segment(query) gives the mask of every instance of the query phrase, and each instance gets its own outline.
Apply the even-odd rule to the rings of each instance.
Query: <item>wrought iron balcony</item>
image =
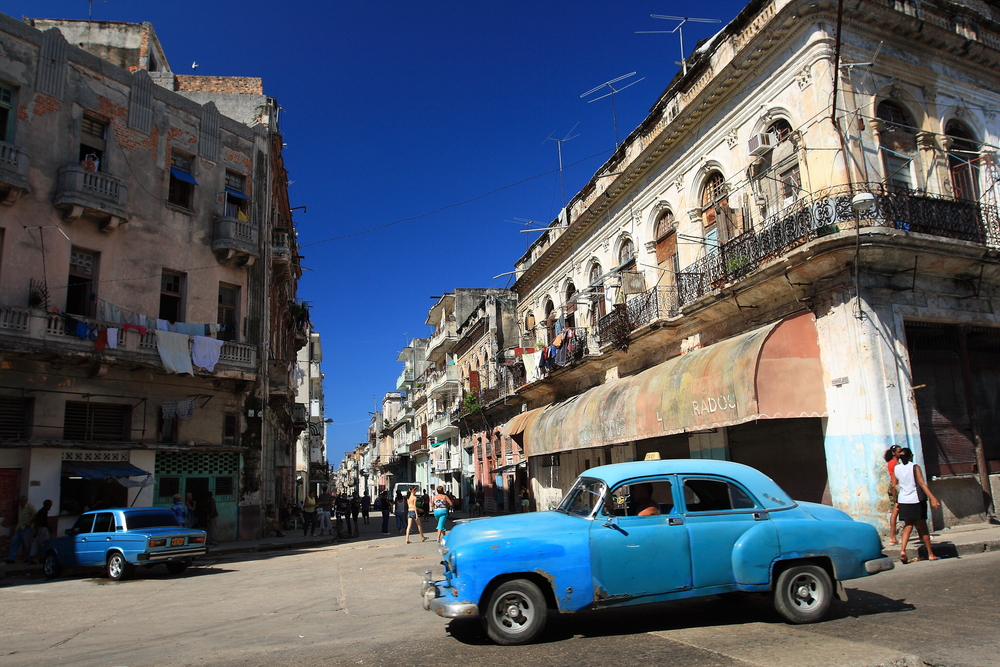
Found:
[[[0,142],[0,204],[10,205],[16,202],[20,196],[29,192],[29,187],[27,177],[30,164],[30,157],[18,147],[6,142]]]
[[[676,316],[678,314],[677,289],[672,286],[657,286],[643,293],[629,297],[626,303],[616,305],[612,311],[599,320],[596,334],[600,345],[611,345],[620,349],[627,349],[627,342],[629,334],[639,328],[657,320]]]
[[[84,216],[101,220],[101,230],[110,232],[123,222],[127,222],[127,185],[124,181],[102,172],[93,172],[79,165],[66,165],[59,168],[54,205],[63,211],[64,219],[72,222]]]
[[[249,222],[230,217],[216,217],[214,225],[214,234],[212,248],[219,263],[226,264],[235,261],[244,266],[251,266],[259,256],[258,241],[258,231],[256,225]]]
[[[275,231],[272,236],[271,252],[272,260],[276,266],[286,266],[290,263],[291,257],[291,250],[289,244],[288,234],[285,232],[279,232]]]
[[[1000,245],[1000,219],[997,206],[914,191],[890,189],[878,182],[831,188],[807,196],[765,220],[754,228],[720,245],[678,274],[679,305],[688,304],[713,290],[746,277],[768,262],[807,242],[848,229],[854,229],[856,217],[852,204],[853,195],[869,191],[875,196],[873,209],[857,214],[860,227],[879,227],[952,239],[994,247]]]

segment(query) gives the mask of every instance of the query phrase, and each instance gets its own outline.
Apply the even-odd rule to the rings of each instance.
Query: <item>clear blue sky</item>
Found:
[[[409,338],[430,333],[424,322],[433,297],[457,287],[505,287],[507,278],[491,281],[492,276],[511,270],[527,243],[513,217],[550,222],[562,207],[558,175],[556,144],[546,136],[565,137],[575,124],[577,137],[563,146],[565,181],[569,199],[607,158],[615,145],[610,98],[588,104],[579,95],[604,82],[634,71],[645,79],[616,96],[619,135],[624,138],[642,119],[678,69],[678,35],[641,35],[636,30],[671,30],[677,23],[649,18],[652,13],[732,20],[745,2],[686,3],[675,0],[451,2],[305,1],[281,2],[93,0],[93,19],[152,23],[175,73],[263,77],[265,90],[285,108],[281,119],[292,206],[308,206],[295,216],[306,269],[298,293],[312,304],[312,321],[323,336],[325,385],[329,459],[335,463],[366,436],[375,401],[392,389],[402,365],[394,359]],[[7,0],[0,11],[18,17],[86,19],[88,0]],[[723,25],[688,23],[683,27],[687,52]],[[378,231],[317,243],[418,216]]]

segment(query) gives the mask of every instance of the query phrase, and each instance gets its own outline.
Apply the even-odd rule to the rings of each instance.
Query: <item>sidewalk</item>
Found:
[[[932,546],[935,556],[952,558],[992,551],[1000,551],[1000,524],[980,523],[943,529],[931,533]],[[915,529],[906,547],[909,558],[926,557],[926,549],[918,542]],[[898,560],[899,555],[899,545],[891,545],[883,538],[883,553]],[[901,534],[903,522],[900,522],[899,529]]]
[[[397,539],[402,543],[402,536],[397,534],[395,524],[395,517],[391,515],[389,523],[390,535],[385,536],[381,534],[381,513],[372,513],[369,524],[361,523],[359,536],[339,540],[331,535],[303,536],[301,529],[290,529],[285,531],[284,537],[273,536],[266,538],[222,542],[215,546],[209,546],[205,558],[238,554],[278,551],[287,551],[327,546],[333,544],[349,544],[370,541]],[[0,579],[5,576],[42,575],[41,564],[27,564],[20,561],[14,564],[5,564],[0,560]],[[422,523],[425,533],[429,539],[434,539],[436,532],[434,528],[435,523],[431,518]],[[448,527],[450,530],[454,520],[469,517],[466,512],[453,512],[449,517]],[[411,540],[419,542],[419,533],[415,532],[411,535]]]

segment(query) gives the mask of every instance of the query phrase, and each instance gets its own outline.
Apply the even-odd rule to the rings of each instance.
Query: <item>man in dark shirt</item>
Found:
[[[369,518],[371,506],[371,497],[367,491],[361,499],[361,514],[363,518],[364,524],[369,524]]]
[[[41,549],[43,543],[50,538],[50,533],[48,525],[48,513],[52,506],[52,500],[45,500],[41,508],[37,511],[31,524],[33,529],[33,537],[29,551],[27,563],[36,563],[35,558]]]
[[[341,493],[336,502],[336,507],[338,518],[344,517],[346,524],[346,531],[348,535],[352,535],[350,516],[350,503],[346,492]]]

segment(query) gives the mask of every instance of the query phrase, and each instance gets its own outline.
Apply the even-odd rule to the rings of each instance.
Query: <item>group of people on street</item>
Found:
[[[315,491],[311,491],[302,504],[301,511],[303,522],[303,536],[316,535],[317,525],[320,535],[327,534],[341,536],[358,537],[360,523],[369,524],[371,498],[368,493],[361,497],[349,496],[345,491],[338,496],[330,493],[325,486],[318,498]],[[340,531],[341,525],[346,525],[346,531]]]
[[[885,456],[890,479],[889,495],[893,505],[890,517],[890,528],[889,543],[900,545],[900,562],[905,564],[910,560],[906,552],[907,547],[913,528],[917,528],[918,540],[923,542],[927,552],[926,560],[939,560],[933,553],[927,522],[927,500],[935,510],[940,507],[940,503],[928,487],[919,465],[913,463],[913,452],[908,448],[893,446],[886,451]],[[900,540],[896,538],[897,520],[902,520],[904,524]]]
[[[174,494],[172,498],[174,503],[171,508],[179,525],[191,528],[199,527],[199,517],[197,511],[197,502],[194,498],[192,493],[188,492],[182,501],[181,494]],[[207,545],[217,545],[217,521],[219,514],[213,492],[207,492],[205,499],[206,506],[204,526],[207,536]]]
[[[15,562],[22,549],[26,552],[25,563],[34,564],[42,545],[50,536],[48,521],[48,514],[52,506],[52,500],[45,500],[38,511],[28,500],[26,496],[22,495],[18,499],[15,509],[17,513],[17,522],[11,537],[11,542],[5,563],[11,564]]]

